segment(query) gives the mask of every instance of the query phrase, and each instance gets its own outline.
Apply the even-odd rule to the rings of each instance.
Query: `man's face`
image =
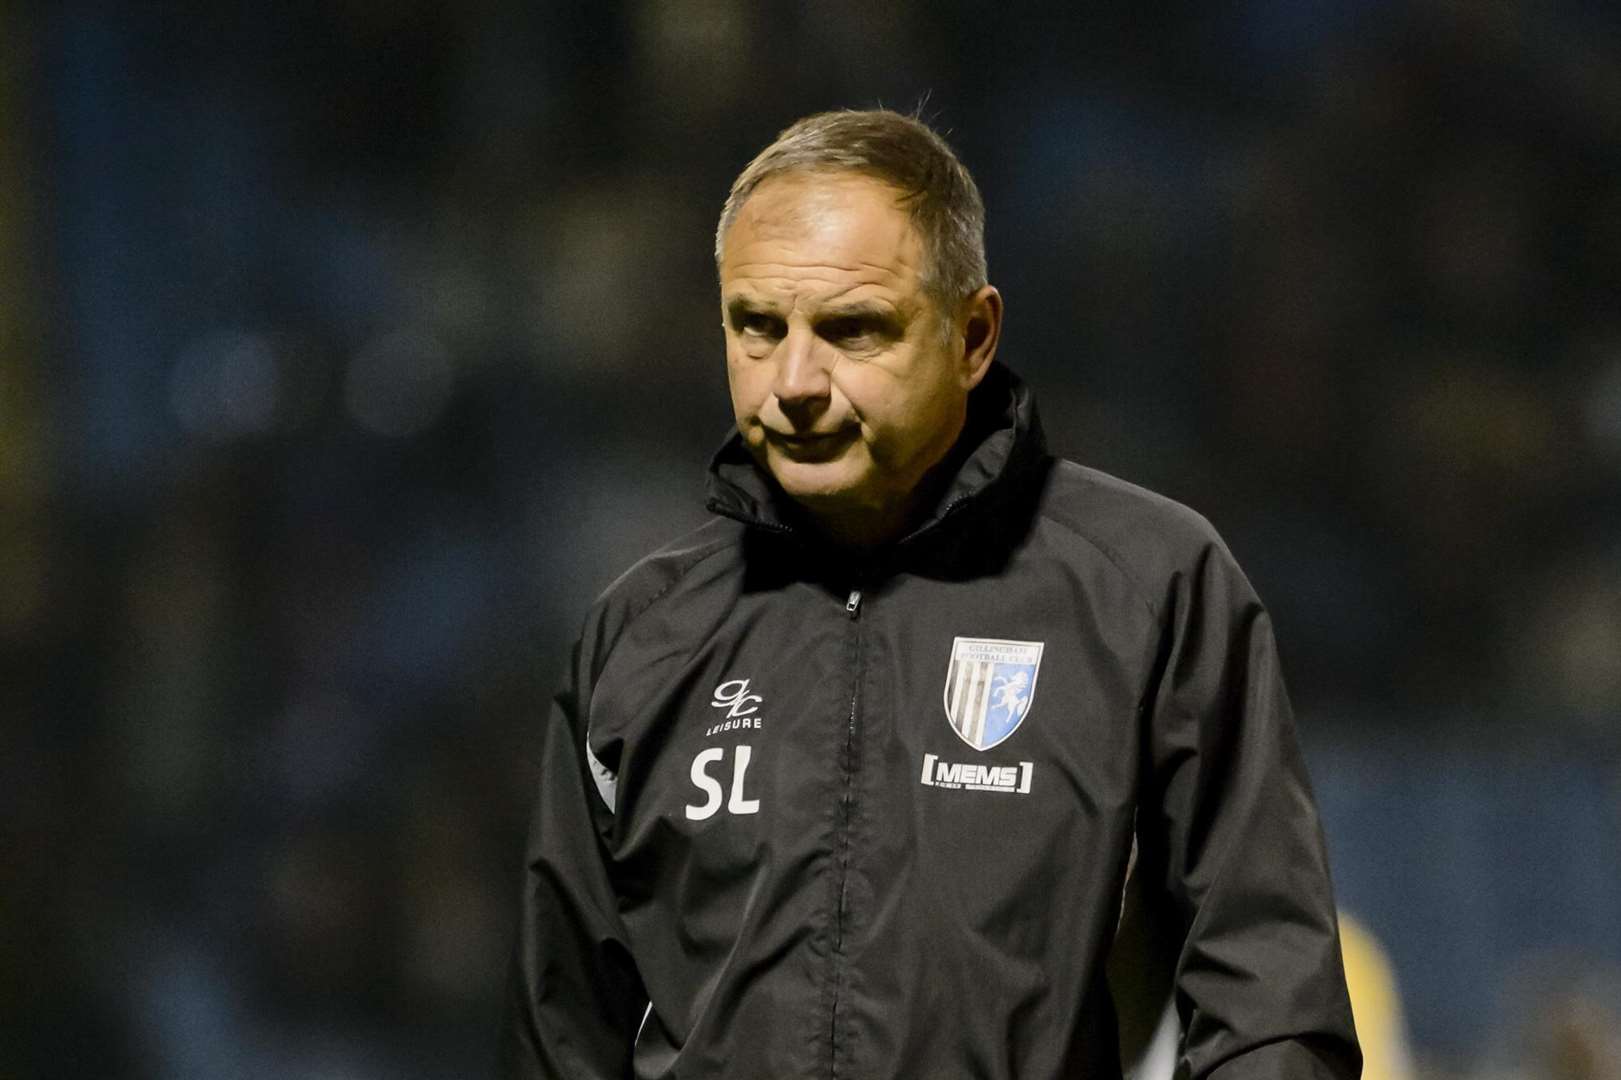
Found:
[[[752,193],[725,238],[720,273],[730,389],[738,427],[750,452],[792,498],[829,520],[905,507],[927,470],[946,454],[962,428],[968,393],[984,370],[965,356],[961,333],[944,333],[942,312],[922,288],[923,246],[891,186],[856,173],[809,173],[773,177]]]

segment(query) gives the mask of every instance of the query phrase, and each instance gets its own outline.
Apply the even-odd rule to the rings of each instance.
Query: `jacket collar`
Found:
[[[893,547],[908,545],[949,530],[949,522],[964,517],[975,519],[1024,488],[1023,481],[1047,461],[1048,455],[1033,397],[1029,388],[1001,363],[995,362],[969,398],[969,414],[962,434],[947,459],[952,476],[928,516]],[[706,505],[710,511],[761,530],[794,537],[808,543],[813,540],[801,523],[802,513],[751,457],[735,430],[711,460]]]

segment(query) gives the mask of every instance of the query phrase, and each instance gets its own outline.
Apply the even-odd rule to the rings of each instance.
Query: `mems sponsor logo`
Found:
[[[1015,765],[987,765],[976,763],[958,763],[941,761],[936,755],[925,753],[920,781],[923,785],[950,789],[1029,794],[1034,766],[1032,762],[1020,762]]]

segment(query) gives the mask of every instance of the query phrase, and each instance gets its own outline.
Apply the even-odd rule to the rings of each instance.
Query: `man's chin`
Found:
[[[847,463],[842,461],[820,462],[806,462],[783,459],[775,459],[770,462],[770,473],[786,495],[812,509],[831,508],[852,501],[859,488],[857,478],[853,477]]]

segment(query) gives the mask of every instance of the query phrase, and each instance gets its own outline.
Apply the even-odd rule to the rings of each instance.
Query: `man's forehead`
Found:
[[[914,287],[922,263],[922,244],[893,187],[860,173],[793,173],[765,180],[747,201],[724,239],[722,282],[741,285],[745,281],[766,289],[795,287],[795,283],[812,284],[821,277],[829,287],[849,288],[858,280],[905,290]]]
[[[739,219],[768,213],[794,219],[825,207],[867,202],[886,207],[904,215],[903,196],[899,189],[880,179],[858,171],[843,169],[799,169],[764,178],[745,201],[737,214]]]
[[[749,245],[738,251],[735,259],[729,255],[721,273],[722,301],[729,306],[740,304],[760,309],[813,308],[866,306],[906,312],[916,306],[921,287],[914,266],[907,262],[867,261],[851,257],[839,257],[824,251]]]

